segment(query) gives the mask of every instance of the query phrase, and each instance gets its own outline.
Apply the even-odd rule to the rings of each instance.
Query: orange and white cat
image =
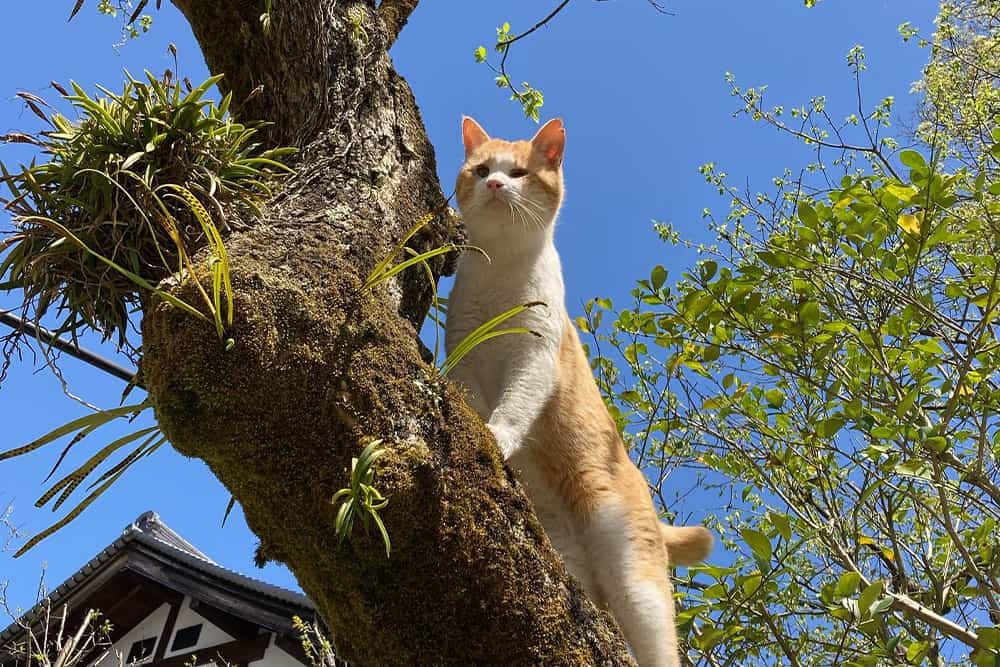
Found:
[[[506,324],[530,328],[540,336],[514,334],[495,338],[471,351],[451,373],[468,390],[468,398],[494,435],[504,458],[525,486],[549,538],[572,573],[596,603],[608,607],[622,629],[641,667],[674,667],[679,661],[668,563],[691,564],[702,560],[712,548],[712,535],[703,527],[672,527],[660,522],[644,476],[630,459],[598,391],[588,360],[564,305],[564,288],[560,259],[553,242],[554,225],[563,197],[562,162],[566,135],[561,120],[548,121],[529,142],[493,139],[471,118],[462,119],[466,160],[457,178],[456,193],[470,243],[483,249],[489,257],[471,251],[462,255],[450,299],[445,342],[449,352],[480,324],[517,305],[541,300],[546,306],[529,309]]]

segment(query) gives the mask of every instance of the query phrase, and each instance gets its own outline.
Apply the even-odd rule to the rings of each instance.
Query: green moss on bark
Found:
[[[252,261],[240,261],[233,272],[237,319],[230,334],[237,344],[227,353],[211,327],[163,303],[146,314],[144,371],[159,420],[179,452],[203,459],[240,501],[252,530],[266,542],[268,555],[288,563],[329,624],[340,654],[357,665],[473,664],[622,664],[624,650],[620,640],[577,590],[565,586],[562,571],[524,495],[506,473],[484,427],[453,387],[437,379],[423,362],[411,328],[376,291],[359,291],[357,279],[346,273],[330,274],[323,288],[306,294],[282,275]],[[328,500],[349,481],[350,460],[370,438],[383,438],[390,452],[377,463],[376,486],[391,500],[381,515],[392,537],[392,557],[386,560],[378,535],[356,527],[352,539],[340,546],[332,529],[335,509]],[[190,286],[178,295],[192,299]]]

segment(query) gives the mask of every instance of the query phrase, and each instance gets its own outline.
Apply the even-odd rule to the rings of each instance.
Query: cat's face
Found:
[[[508,238],[546,232],[552,226],[563,197],[562,159],[566,133],[559,118],[547,122],[530,141],[508,141],[492,138],[471,118],[465,117],[463,121],[463,136],[466,158],[457,178],[456,197],[471,238],[480,240]]]

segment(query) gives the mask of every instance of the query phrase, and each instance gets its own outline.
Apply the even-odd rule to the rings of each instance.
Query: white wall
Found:
[[[303,665],[282,649],[275,645],[275,635],[272,634],[270,642],[261,661],[250,662],[248,667],[303,667]]]
[[[170,651],[173,641],[173,635],[169,640],[165,657],[197,651],[206,648],[233,641],[235,638],[228,634],[199,615],[190,607],[191,599],[185,596],[176,622],[174,626],[174,635],[179,630],[192,625],[203,624],[197,645],[176,651]]]
[[[96,663],[94,667],[116,667],[119,663],[119,654],[122,660],[126,659],[133,642],[151,637],[158,637],[162,632],[170,608],[168,604],[163,603],[140,623],[116,642],[106,656],[100,661]],[[154,645],[153,655],[157,649]]]
[[[191,598],[185,595],[171,637],[167,638],[165,658],[202,650],[209,656],[208,650],[215,646],[229,642],[235,639],[200,615],[191,608]],[[165,602],[115,643],[109,653],[91,667],[118,667],[119,661],[126,659],[134,641],[159,636],[163,631],[170,608]],[[275,635],[271,634],[268,646],[262,659],[251,663],[251,667],[304,667],[298,661],[282,649],[275,645]],[[169,650],[177,630],[197,624],[203,625],[197,645],[176,651]],[[154,646],[152,655],[144,663],[150,662],[158,647]]]

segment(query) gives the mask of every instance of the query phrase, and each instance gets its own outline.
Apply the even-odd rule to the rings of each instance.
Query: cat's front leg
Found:
[[[508,460],[524,442],[534,423],[542,411],[555,387],[557,368],[556,360],[557,350],[540,340],[539,343],[525,346],[510,358],[497,405],[490,416],[487,425],[493,433],[504,460]]]
[[[521,438],[517,435],[517,431],[504,425],[488,422],[487,426],[493,434],[502,457],[506,462],[516,451],[520,444]]]

